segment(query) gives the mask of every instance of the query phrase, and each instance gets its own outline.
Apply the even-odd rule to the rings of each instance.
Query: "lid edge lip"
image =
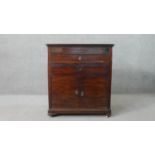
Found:
[[[74,44],[76,43],[72,44],[66,44],[68,43],[64,44],[46,44],[46,46],[103,46],[112,47],[115,45],[113,44]]]

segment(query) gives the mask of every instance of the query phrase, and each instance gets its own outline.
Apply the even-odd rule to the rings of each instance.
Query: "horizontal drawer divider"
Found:
[[[87,77],[103,77],[107,79],[109,78],[108,73],[95,73],[91,74],[87,73],[88,74],[83,73],[79,74],[80,73],[78,73],[74,74],[74,75],[75,76],[78,78],[79,77],[84,77],[82,78]],[[63,76],[73,76],[73,75],[73,74],[64,74],[61,76],[65,77]],[[52,73],[48,75],[51,77],[54,77],[56,75]]]
[[[87,64],[89,63],[74,64],[59,63],[50,63],[48,64],[52,67],[108,67],[106,66],[110,65],[111,62],[107,62],[109,63],[91,63]]]

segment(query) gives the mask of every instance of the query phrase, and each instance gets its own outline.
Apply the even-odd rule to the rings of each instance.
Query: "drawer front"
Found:
[[[109,56],[99,55],[100,54],[94,55],[96,54],[90,55],[81,55],[83,54],[79,55],[81,54],[72,55],[74,54],[70,55],[65,54],[65,55],[56,54],[54,55],[49,55],[49,61],[55,63],[102,63],[111,61],[111,57]]]
[[[59,75],[63,76],[67,76],[72,75],[84,77],[92,77],[101,76],[109,78],[107,77],[109,77],[110,69],[110,63],[96,64],[56,64],[50,63],[49,66],[49,72],[50,76],[59,76]]]
[[[112,47],[49,47],[49,53],[54,54],[103,54],[104,56],[108,56],[110,54],[111,48]]]

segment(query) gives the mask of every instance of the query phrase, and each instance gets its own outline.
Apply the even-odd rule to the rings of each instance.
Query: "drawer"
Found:
[[[106,56],[97,54],[83,55],[78,54],[74,55],[76,54],[69,55],[65,54],[65,55],[56,54],[54,55],[49,55],[49,61],[55,63],[101,63],[111,61],[111,57],[110,56]]]
[[[56,64],[50,63],[49,66],[49,72],[51,76],[69,76],[74,75],[80,77],[80,76],[83,77],[92,77],[103,76],[108,78],[109,77],[110,69],[110,63],[94,64]]]
[[[110,54],[111,48],[112,47],[49,47],[49,53],[52,54],[102,54],[106,56]]]

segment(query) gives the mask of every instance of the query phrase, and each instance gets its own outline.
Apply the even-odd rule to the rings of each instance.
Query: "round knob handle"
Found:
[[[78,60],[81,61],[82,59],[81,55],[80,57],[79,55]]]
[[[75,95],[78,95],[79,94],[78,90],[75,90]]]
[[[78,71],[82,71],[82,70],[81,66],[79,69],[78,67]]]
[[[81,97],[85,96],[84,95],[84,91],[81,91]]]

